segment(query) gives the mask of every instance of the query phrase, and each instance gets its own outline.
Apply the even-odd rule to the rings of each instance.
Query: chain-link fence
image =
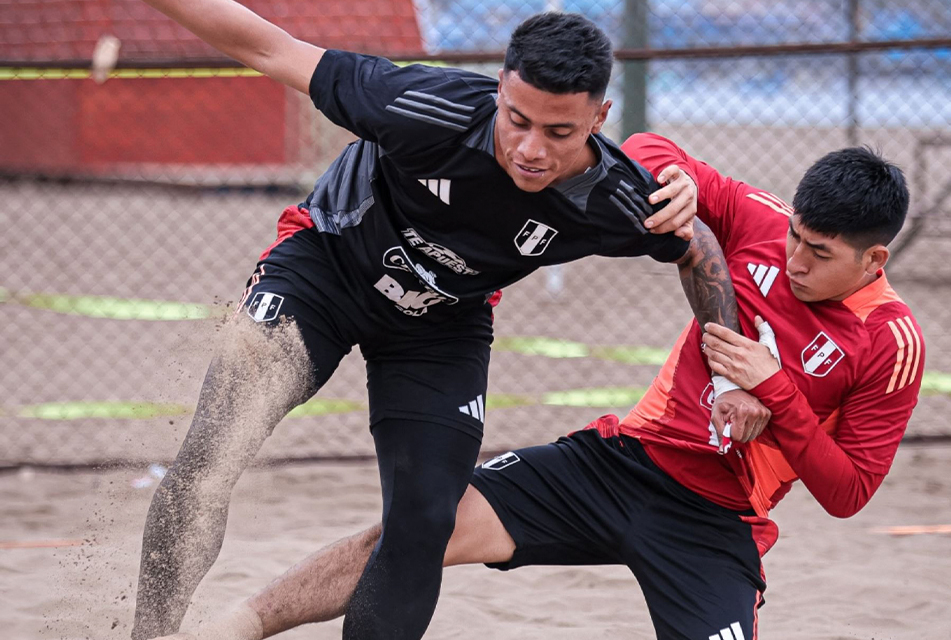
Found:
[[[317,175],[349,138],[323,120],[304,97],[235,67],[138,0],[13,0],[0,9],[0,340],[0,466],[171,459],[187,426],[219,326],[274,232],[280,209],[303,199]],[[583,12],[603,26],[617,43],[619,60],[609,96],[614,102],[607,133],[618,141],[644,126],[672,138],[699,159],[789,200],[804,169],[824,152],[850,144],[871,144],[905,169],[912,185],[912,216],[888,270],[893,285],[915,311],[929,344],[925,390],[908,432],[911,437],[950,437],[951,397],[951,173],[951,16],[945,0],[694,0],[519,2],[500,0],[254,0],[247,5],[295,34],[318,44],[384,54],[400,59],[439,59],[493,73],[509,32],[520,20],[547,7]],[[538,273],[508,290],[497,312],[485,449],[496,450],[549,440],[607,411],[624,412],[639,397],[690,315],[673,269],[647,260],[590,259]],[[269,459],[372,454],[367,425],[365,374],[358,356],[350,356],[320,395],[283,421],[261,455]],[[103,85],[90,80],[87,70],[94,45],[106,33],[121,41],[119,66]]]

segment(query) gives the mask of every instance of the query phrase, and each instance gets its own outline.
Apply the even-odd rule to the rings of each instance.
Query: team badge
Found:
[[[526,256],[538,256],[543,253],[556,235],[558,231],[546,225],[533,220],[529,219],[514,240],[519,253]]]
[[[824,332],[820,332],[806,348],[802,351],[801,360],[805,373],[817,377],[824,377],[844,358],[845,354]]]
[[[265,322],[273,320],[276,318],[284,300],[283,296],[271,293],[259,292],[255,294],[247,308],[247,312],[250,317],[257,322]]]
[[[520,461],[519,456],[513,452],[508,452],[489,460],[482,464],[483,469],[499,471],[512,465]]]

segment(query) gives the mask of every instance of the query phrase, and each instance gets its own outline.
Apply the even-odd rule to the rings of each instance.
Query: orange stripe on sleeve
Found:
[[[908,376],[912,370],[912,366],[916,352],[915,343],[912,337],[913,331],[909,331],[909,328],[903,319],[899,317],[896,321],[898,325],[902,330],[905,336],[906,342],[908,346],[908,353],[906,358],[898,387],[898,389],[904,388],[910,381]]]
[[[770,195],[765,193],[752,193],[745,196],[768,207],[779,213],[788,217],[791,215],[791,210],[778,204],[765,196]]]
[[[921,339],[912,322],[909,316],[905,316],[905,320],[910,328],[915,341],[916,349],[914,361],[912,368],[912,375],[909,381],[909,385],[916,379],[917,375],[921,352]]]
[[[897,354],[897,358],[894,370],[886,391],[886,394],[890,393],[895,390],[895,385],[903,364],[905,349],[905,345],[900,332],[898,330],[894,322],[890,320],[887,324],[890,328],[897,342],[899,348]]]

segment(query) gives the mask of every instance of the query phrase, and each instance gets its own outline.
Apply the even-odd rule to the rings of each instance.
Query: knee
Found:
[[[430,551],[441,559],[454,529],[457,504],[450,500],[417,495],[411,499],[395,500],[390,509],[383,527],[383,535],[384,543],[388,541],[402,545],[412,545],[421,551]]]

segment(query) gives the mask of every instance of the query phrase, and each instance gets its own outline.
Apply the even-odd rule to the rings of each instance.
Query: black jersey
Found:
[[[620,149],[601,134],[590,137],[599,163],[586,172],[536,193],[520,190],[495,159],[494,138],[497,80],[460,69],[414,65],[401,67],[381,58],[331,50],[325,52],[312,77],[309,90],[314,103],[329,119],[361,138],[348,146],[321,177],[304,204],[319,231],[341,236],[347,249],[344,267],[394,302],[404,313],[422,316],[430,305],[483,297],[522,278],[542,266],[568,262],[588,255],[623,256],[647,255],[666,263],[683,256],[689,243],[671,235],[650,234],[642,223],[654,211],[645,198],[660,186],[647,171],[627,158]]]

